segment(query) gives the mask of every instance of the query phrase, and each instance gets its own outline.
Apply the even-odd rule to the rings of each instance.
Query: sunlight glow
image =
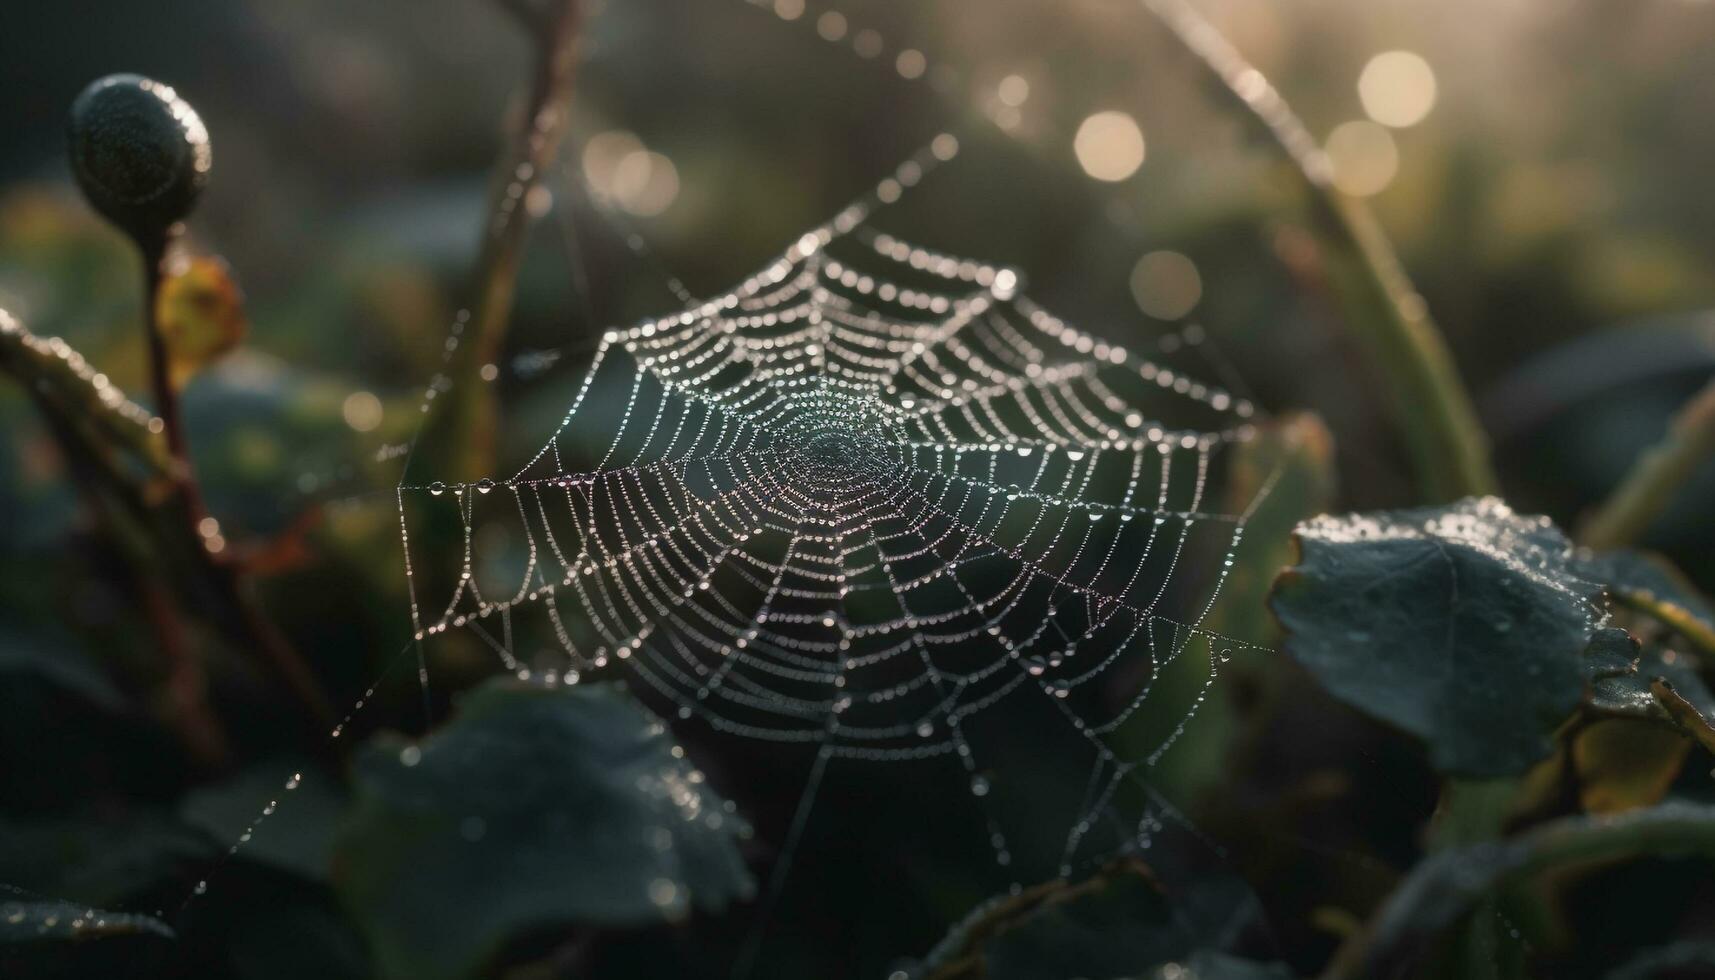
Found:
[[[1145,160],[1146,150],[1143,133],[1133,118],[1124,112],[1110,110],[1095,113],[1084,120],[1074,137],[1074,151],[1082,168],[1095,179],[1111,182],[1124,180],[1136,172]]]
[[[383,418],[383,406],[378,397],[370,392],[361,390],[352,393],[346,397],[342,405],[342,416],[347,425],[356,432],[365,433],[373,431],[380,426]]]
[[[1148,253],[1141,257],[1134,268],[1129,281],[1131,290],[1138,307],[1147,315],[1164,320],[1177,320],[1189,314],[1200,300],[1203,292],[1201,277],[1194,262],[1186,256],[1174,251],[1163,250]]]
[[[665,211],[677,198],[680,187],[677,169],[670,159],[664,155],[647,149],[635,135],[627,131],[614,130],[597,134],[588,141],[583,152],[582,163],[586,179],[594,192],[611,199],[627,212],[641,217],[652,217]]]
[[[1370,60],[1360,75],[1358,92],[1366,114],[1374,121],[1393,128],[1406,128],[1421,122],[1434,107],[1437,97],[1437,84],[1435,74],[1426,60],[1413,52],[1397,50],[1379,54]]]
[[[1030,93],[1030,83],[1020,75],[1012,74],[1002,79],[997,88],[997,95],[1000,101],[1007,106],[1016,107],[1022,106],[1028,98]]]
[[[1329,136],[1324,148],[1333,171],[1334,184],[1343,192],[1358,197],[1367,197],[1380,192],[1392,182],[1397,173],[1399,162],[1398,150],[1389,130],[1381,125],[1365,120],[1356,120],[1339,125]]]

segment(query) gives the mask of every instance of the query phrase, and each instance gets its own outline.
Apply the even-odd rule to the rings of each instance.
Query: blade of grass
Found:
[[[1492,493],[1499,487],[1490,460],[1486,436],[1440,332],[1398,260],[1380,225],[1363,202],[1342,193],[1333,185],[1330,166],[1315,140],[1278,91],[1205,19],[1183,0],[1141,0],[1145,8],[1164,24],[1244,113],[1259,123],[1293,166],[1307,195],[1312,226],[1320,242],[1349,331],[1366,350],[1390,397],[1392,414],[1412,456],[1424,494],[1432,502]]]
[[[539,10],[514,0],[501,4],[531,35],[536,61],[522,112],[495,171],[478,258],[473,273],[469,314],[453,328],[456,346],[445,370],[446,389],[419,440],[423,465],[435,478],[451,483],[469,483],[493,474],[498,410],[494,393],[483,377],[483,368],[497,361],[508,329],[530,220],[528,201],[556,160],[569,110],[577,60],[582,13],[580,0],[554,0]]]
[[[1581,544],[1597,550],[1611,550],[1634,543],[1672,502],[1696,470],[1715,455],[1715,379],[1711,381],[1678,411],[1664,439],[1644,452],[1611,495],[1586,520],[1579,536]]]

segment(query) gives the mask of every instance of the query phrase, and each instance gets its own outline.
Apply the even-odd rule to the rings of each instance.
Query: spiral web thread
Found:
[[[1205,626],[1268,481],[1241,513],[1219,513],[1212,484],[1223,450],[1253,434],[1251,402],[1171,368],[1157,358],[1196,344],[1198,327],[1163,336],[1146,357],[1083,332],[1027,298],[1016,270],[934,252],[875,229],[869,220],[959,151],[947,134],[727,294],[601,337],[566,414],[538,452],[514,475],[463,485],[401,485],[399,498],[417,642],[467,628],[519,675],[560,685],[614,670],[717,731],[818,747],[803,812],[829,759],[958,759],[975,797],[988,796],[990,773],[965,732],[973,717],[1015,698],[1044,698],[1095,750],[1089,791],[1064,847],[1068,863],[1127,777],[1160,758],[1204,698],[1199,692],[1170,737],[1141,759],[1120,759],[1108,739],[1149,704],[1158,674],[1196,644],[1209,656],[1203,693],[1242,643]],[[409,512],[452,509],[465,530],[460,565],[444,596],[424,596],[422,558],[411,554]],[[514,654],[514,613],[540,609],[560,650],[554,667]],[[1201,552],[1221,555],[1186,617],[1169,616],[1170,593]],[[510,527],[520,557],[485,564],[479,527],[498,520]],[[991,814],[988,830],[998,864],[1013,863],[1005,834]],[[1117,699],[1104,679],[1139,678]]]

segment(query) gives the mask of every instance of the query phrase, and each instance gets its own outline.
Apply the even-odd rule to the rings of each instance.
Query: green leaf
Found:
[[[97,910],[84,905],[35,896],[0,886],[10,896],[0,903],[0,974],[15,980],[105,976],[139,976],[152,974],[151,964],[159,965],[175,935],[172,929],[158,919],[145,915]]]
[[[239,858],[266,865],[315,881],[327,881],[331,864],[334,833],[347,801],[330,776],[315,771],[309,779],[299,775],[312,769],[307,762],[276,760],[253,765],[224,783],[203,787],[188,794],[179,807],[183,821],[206,832],[221,845],[232,845],[248,834],[237,854]]]
[[[1708,940],[1686,939],[1643,950],[1620,967],[1607,974],[1607,980],[1651,980],[1662,978],[1704,975],[1715,971],[1715,943]]]
[[[1287,631],[1286,650],[1338,698],[1427,742],[1431,763],[1444,772],[1478,776],[1517,775],[1552,751],[1551,734],[1580,702],[1586,677],[1582,653],[1591,634],[1602,589],[1579,574],[1570,543],[1546,518],[1522,517],[1494,497],[1470,498],[1448,507],[1318,518],[1299,527],[1301,563],[1278,578],[1271,606]]]
[[[1715,807],[1670,802],[1617,815],[1568,817],[1545,823],[1517,837],[1434,853],[1419,864],[1379,910],[1363,943],[1356,971],[1345,975],[1372,977],[1395,975],[1428,941],[1470,912],[1485,896],[1546,871],[1585,864],[1644,856],[1697,856],[1715,859]]]
[[[48,639],[0,627],[0,674],[10,685],[22,676],[33,676],[106,712],[120,713],[128,709],[125,697],[102,670],[68,638],[56,635]]]
[[[1146,865],[1134,858],[1114,861],[1087,879],[1075,882],[1058,879],[982,903],[951,931],[921,963],[911,964],[904,972],[908,977],[938,980],[1067,980],[1077,977],[1193,976],[1210,980],[1289,980],[1292,974],[1279,964],[1264,964],[1197,947],[1198,938],[1186,917],[1178,913]]]
[[[173,930],[158,919],[144,915],[103,911],[64,901],[34,897],[20,897],[0,902],[0,944],[69,940],[84,940],[123,935],[151,935],[167,938],[175,936]]]
[[[543,688],[500,679],[474,690],[448,725],[417,745],[398,738],[378,738],[358,760],[356,805],[336,844],[335,886],[368,935],[382,975],[423,979],[473,976],[510,940],[531,931],[572,924],[619,928],[681,918],[694,907],[714,911],[754,890],[734,842],[749,831],[686,760],[663,725],[616,685]]]
[[[1585,656],[1590,678],[1588,701],[1590,711],[1604,717],[1643,719],[1667,724],[1715,751],[1715,697],[1689,660],[1674,650],[1655,644],[1643,649],[1635,638],[1624,629],[1606,628],[1595,632]]]
[[[163,812],[145,811],[58,816],[36,820],[0,819],[0,879],[37,892],[61,896],[97,905],[118,904],[177,883],[204,866],[215,853],[206,838]]]
[[[1592,702],[1600,704],[1606,694],[1601,685],[1606,681],[1635,676],[1641,655],[1641,645],[1629,631],[1619,628],[1605,628],[1594,631],[1585,651],[1586,669],[1592,682]],[[1617,701],[1629,700],[1620,690],[1613,691]]]

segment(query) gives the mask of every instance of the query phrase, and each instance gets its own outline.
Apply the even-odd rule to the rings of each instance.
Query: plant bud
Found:
[[[72,104],[69,125],[70,162],[77,181],[93,207],[133,236],[141,239],[155,237],[189,214],[209,176],[213,158],[207,131],[196,111],[169,86],[135,74],[115,74],[93,81]]]

